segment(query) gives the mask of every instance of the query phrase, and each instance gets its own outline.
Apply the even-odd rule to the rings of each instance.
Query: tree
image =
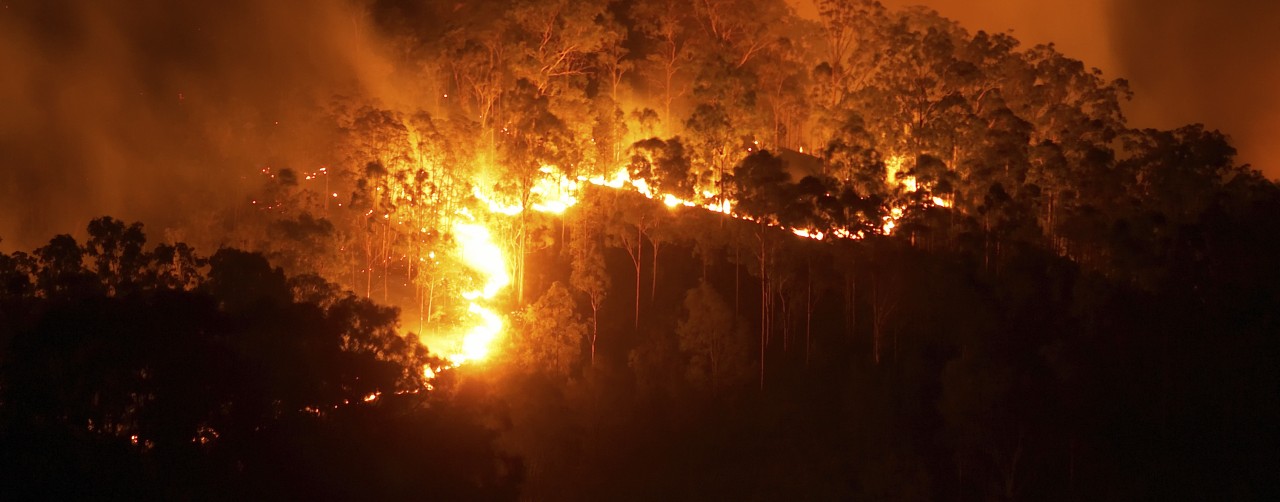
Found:
[[[566,378],[575,372],[581,356],[581,345],[587,334],[587,326],[575,311],[575,303],[567,288],[556,281],[541,298],[526,307],[520,316],[520,325],[513,340],[515,359],[521,366],[531,371],[555,375]]]
[[[582,152],[565,122],[550,110],[548,97],[539,94],[530,82],[522,79],[504,95],[510,114],[510,119],[506,125],[498,149],[498,158],[505,171],[491,174],[498,180],[499,191],[517,199],[521,210],[515,238],[518,250],[515,257],[515,286],[518,303],[524,303],[524,266],[530,240],[529,210],[533,186],[544,174],[541,169],[545,166],[558,166],[563,168],[578,164]]]
[[[748,156],[734,168],[730,183],[734,196],[737,200],[737,210],[762,222],[777,224],[792,195],[789,174],[785,171],[783,160],[766,151],[758,151]]]
[[[584,208],[584,213],[575,219],[577,223],[572,234],[570,245],[571,263],[570,283],[572,287],[586,295],[592,311],[590,338],[590,361],[594,366],[599,330],[599,311],[603,301],[607,298],[610,282],[602,248],[603,235],[599,225],[600,215],[593,212],[587,212]],[[586,207],[597,207],[592,204]]]
[[[870,0],[819,0],[816,4],[825,44],[822,62],[818,66],[825,81],[820,84],[823,108],[833,111],[841,110],[845,98],[860,91],[867,81],[875,76],[874,68],[885,52],[875,48],[879,32],[888,21],[886,9],[878,2]]]
[[[204,268],[207,264],[207,260],[201,257],[186,243],[179,242],[173,245],[165,244],[160,244],[151,253],[151,266],[146,280],[153,283],[159,288],[184,290],[188,291],[197,288],[204,276]]]
[[[251,253],[225,247],[216,253],[209,259],[210,270],[208,279],[204,286],[212,296],[220,301],[228,311],[235,312],[250,309],[260,309],[280,306],[288,303],[291,297],[283,270],[278,267],[273,268],[265,257],[258,253]]]
[[[90,293],[101,288],[101,282],[84,268],[82,250],[74,238],[69,235],[62,234],[54,237],[46,246],[36,249],[34,253],[40,268],[36,275],[37,287],[46,297],[61,296],[71,296]]]
[[[636,142],[631,147],[631,159],[629,170],[633,178],[648,180],[655,193],[670,194],[683,200],[693,200],[695,196],[694,181],[691,171],[692,163],[680,137],[675,137],[665,140],[656,137]]]
[[[645,60],[657,70],[642,72],[660,88],[661,120],[667,134],[672,134],[678,121],[673,114],[673,105],[689,91],[688,77],[685,73],[692,57],[690,46],[694,30],[693,22],[687,2],[676,0],[655,0],[635,2],[632,7],[631,17],[636,20],[635,29],[649,40],[652,46],[645,56]]]
[[[123,288],[128,288],[138,279],[145,264],[146,258],[144,251],[145,239],[141,223],[134,223],[126,227],[124,223],[109,217],[102,217],[91,221],[88,226],[89,239],[85,244],[85,253],[95,263],[96,272],[110,292],[115,292]]]
[[[826,173],[865,196],[885,193],[886,174],[884,162],[874,140],[874,135],[868,130],[862,117],[857,114],[850,114],[827,143],[822,152]]]
[[[647,232],[656,219],[654,213],[656,209],[651,201],[639,195],[626,192],[617,192],[600,197],[601,211],[605,216],[604,235],[606,245],[625,249],[635,268],[635,292],[634,327],[639,330],[641,289],[642,281],[643,249]]]
[[[593,57],[602,51],[619,44],[618,33],[605,25],[608,18],[605,2],[598,0],[528,0],[517,4],[507,12],[512,20],[513,36],[517,37],[518,55],[514,62],[514,77],[532,82],[540,95],[558,95],[566,92],[565,86],[556,83],[597,71]]]
[[[12,299],[25,298],[34,294],[33,278],[37,270],[36,259],[24,252],[19,251],[12,254],[0,253],[0,299]]]
[[[688,291],[684,301],[684,316],[676,328],[680,348],[688,358],[687,376],[694,385],[708,389],[713,393],[732,388],[744,383],[749,376],[746,335],[742,323],[736,322],[728,305],[708,282],[700,281],[698,286]]]

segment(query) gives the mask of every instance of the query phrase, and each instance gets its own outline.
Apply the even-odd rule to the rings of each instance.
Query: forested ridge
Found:
[[[367,11],[396,47],[396,71],[410,75],[434,101],[409,108],[339,95],[328,105],[331,141],[315,147],[323,165],[266,165],[258,187],[149,242],[142,225],[104,217],[34,250],[0,255],[0,490],[49,498],[581,499],[924,500],[1266,499],[1276,491],[1280,341],[1280,186],[1236,161],[1228,136],[1194,124],[1173,130],[1131,129],[1121,111],[1128,87],[1045,45],[1023,49],[1010,34],[972,33],[928,10],[890,11],[871,1],[819,0],[819,20],[798,19],[782,1],[531,0],[523,2],[371,2]],[[466,294],[484,282],[459,249],[458,219],[486,226],[506,256],[512,289],[495,295],[505,324],[487,359],[452,364],[441,342],[469,323]]]

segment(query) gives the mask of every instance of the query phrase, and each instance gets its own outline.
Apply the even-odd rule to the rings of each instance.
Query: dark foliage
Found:
[[[437,364],[421,345],[394,332],[398,313],[316,279],[288,278],[259,254],[224,248],[205,261],[181,243],[145,252],[141,227],[102,217],[89,225],[91,239],[82,252],[95,271],[77,265],[81,249],[70,236],[59,236],[38,251],[38,263],[21,254],[0,257],[0,269],[7,286],[0,298],[3,341],[0,382],[0,486],[7,495],[57,499],[112,498],[222,499],[303,498],[336,500],[437,497],[444,499],[510,498],[520,465],[492,449],[493,434],[467,408],[435,398],[422,379],[422,365]]]

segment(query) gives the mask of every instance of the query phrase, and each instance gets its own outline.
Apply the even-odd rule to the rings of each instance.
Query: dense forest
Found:
[[[891,11],[869,0],[818,0],[819,19],[800,19],[782,0],[548,0],[451,2],[384,0],[363,5],[395,53],[395,70],[431,98],[410,107],[339,94],[323,107],[329,130],[311,165],[263,165],[254,188],[149,241],[143,225],[101,216],[28,252],[0,253],[0,490],[48,498],[208,498],[636,500],[1006,500],[1269,499],[1277,493],[1280,399],[1280,186],[1238,162],[1227,135],[1194,124],[1172,130],[1132,129],[1121,114],[1128,87],[1048,46],[1024,48],[1010,34],[973,33],[927,9]],[[471,347],[470,331],[495,336],[480,352]]]

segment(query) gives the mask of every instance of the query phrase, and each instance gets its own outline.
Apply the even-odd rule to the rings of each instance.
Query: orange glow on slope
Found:
[[[478,287],[462,292],[461,299],[468,302],[463,326],[452,337],[452,345],[444,351],[449,368],[485,360],[489,357],[506,324],[495,303],[495,298],[512,283],[508,258],[484,221],[463,208],[457,212],[451,227],[459,261],[480,278]],[[752,221],[757,219],[734,211],[736,201],[707,189],[700,189],[697,200],[689,200],[656,190],[647,180],[633,178],[625,165],[608,175],[569,176],[555,166],[543,166],[525,197],[512,198],[511,194],[498,194],[482,182],[472,185],[472,194],[490,216],[514,217],[525,211],[561,215],[579,203],[587,184],[637,193],[671,208],[696,207],[738,219]],[[894,155],[886,158],[886,183],[901,193],[929,189],[904,171],[906,156]],[[863,239],[865,234],[840,228],[823,231],[811,228],[780,227],[797,236],[814,240],[837,239]],[[879,233],[890,235],[897,229],[908,208],[905,204],[888,208],[879,226]],[[947,200],[929,195],[925,200],[938,207],[951,207]],[[430,382],[443,368],[424,367],[424,375]]]

